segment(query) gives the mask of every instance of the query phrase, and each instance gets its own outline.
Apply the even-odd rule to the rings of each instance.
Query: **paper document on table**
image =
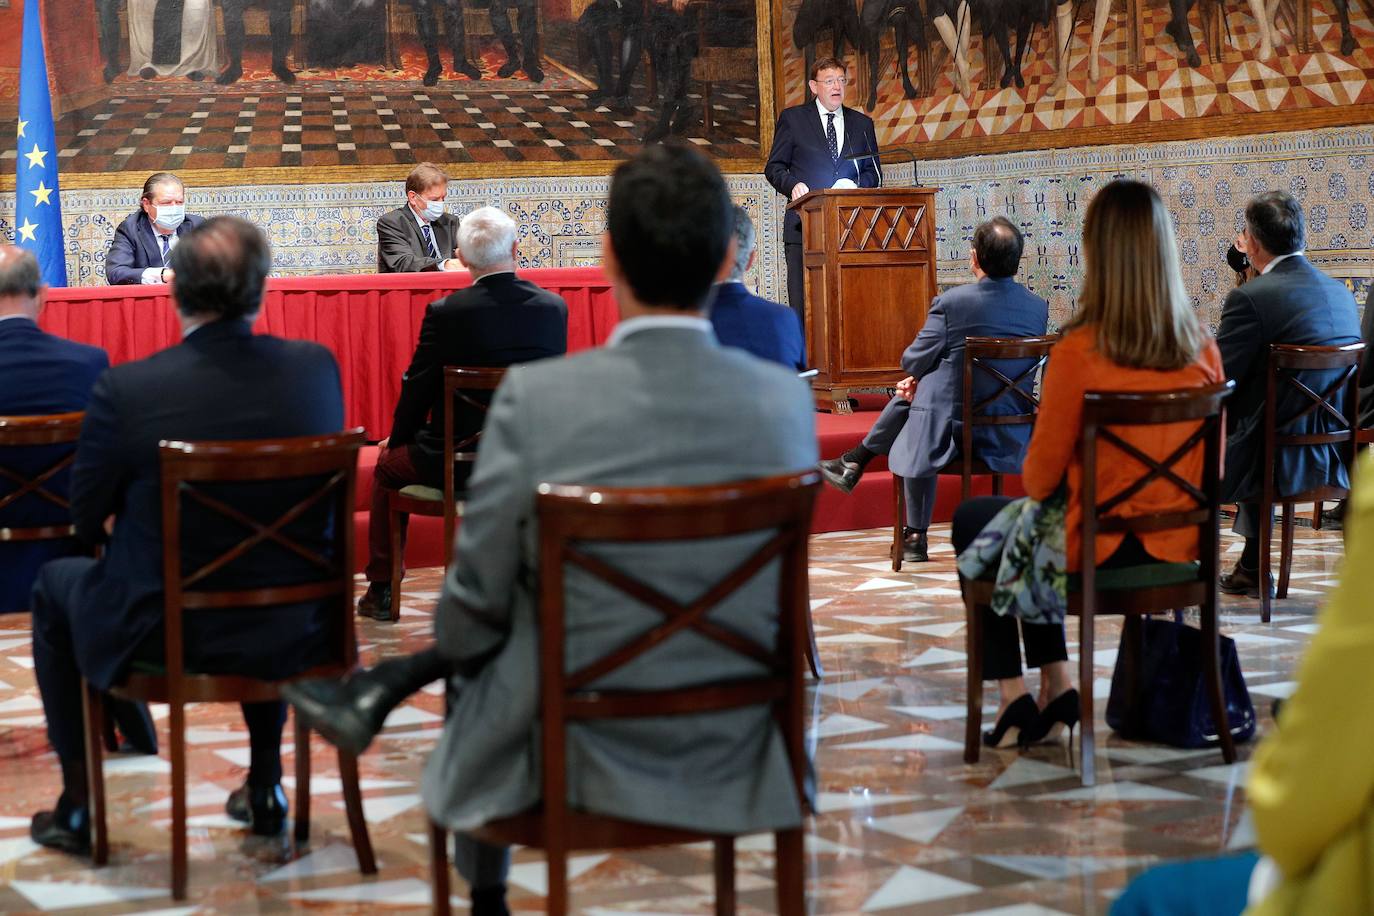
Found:
[[[856,183],[852,180],[847,178],[839,178],[832,186],[833,189],[854,189],[858,187]]]

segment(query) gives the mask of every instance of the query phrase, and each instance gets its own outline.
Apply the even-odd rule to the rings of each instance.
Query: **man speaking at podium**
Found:
[[[792,202],[809,191],[837,187],[876,187],[882,185],[877,156],[878,149],[873,121],[865,114],[842,105],[847,83],[845,63],[830,56],[816,61],[812,68],[808,86],[815,100],[781,111],[764,175],[772,186]],[[805,326],[801,220],[798,213],[790,210],[785,217],[784,238],[789,303]]]

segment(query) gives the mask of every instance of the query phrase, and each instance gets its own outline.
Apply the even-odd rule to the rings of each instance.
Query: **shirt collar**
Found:
[[[835,114],[839,120],[842,120],[843,105],[839,106],[833,113],[826,109],[824,105],[820,101],[817,97],[815,104],[823,121],[828,114]]]
[[[1289,258],[1305,256],[1305,250],[1300,250],[1286,254],[1280,255],[1272,259],[1264,268],[1261,272],[1261,275],[1267,274],[1272,271],[1274,267],[1282,261]]]
[[[651,315],[653,316],[641,316],[621,321],[613,330],[605,345],[609,347],[615,347],[622,343],[626,337],[641,331],[655,329],[670,329],[693,330],[708,334],[713,333],[713,326],[709,319],[693,316]]]
[[[431,225],[421,216],[407,203],[406,208],[412,217],[416,222],[418,226],[423,227]]]
[[[16,319],[20,319],[25,320],[31,323],[35,323],[32,319],[25,315],[16,313],[8,315],[0,316],[0,322]]]
[[[504,276],[515,276],[515,272],[512,270],[499,270],[486,273],[475,279],[474,282],[481,282],[491,278],[494,278]]]

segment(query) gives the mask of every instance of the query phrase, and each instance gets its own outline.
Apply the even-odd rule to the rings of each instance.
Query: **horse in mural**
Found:
[[[843,61],[846,42],[858,49],[861,45],[861,31],[858,12],[854,0],[802,0],[793,24],[793,41],[795,46],[805,54],[805,73],[809,76],[815,60],[820,34],[825,28],[830,28],[832,37],[832,56]]]
[[[910,79],[908,55],[911,39],[915,39],[918,48],[926,47],[925,20],[917,0],[866,0],[859,15],[860,35],[860,50],[867,57],[869,70],[869,90],[865,106],[870,112],[876,107],[881,53],[881,40],[888,27],[893,29],[896,54],[896,66],[902,82],[904,98],[916,98],[917,90]]]

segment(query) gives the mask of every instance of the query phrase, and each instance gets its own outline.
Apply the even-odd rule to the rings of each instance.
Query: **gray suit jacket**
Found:
[[[541,798],[538,710],[537,540],[532,501],[539,482],[634,486],[693,485],[796,472],[815,466],[817,450],[811,394],[792,372],[716,343],[713,335],[690,328],[639,329],[614,346],[511,368],[495,396],[470,485],[471,494],[436,616],[437,648],[469,676],[454,678],[452,706],[445,731],[423,774],[422,793],[430,816],[453,831],[526,810]],[[690,716],[616,721],[573,728],[567,742],[569,803],[605,815],[686,828],[750,832],[798,825],[801,815],[780,733],[766,707]],[[764,541],[748,540],[602,549],[597,555],[680,601],[698,596]],[[570,668],[583,666],[661,622],[661,615],[569,568],[565,657]],[[759,664],[689,632],[675,636],[594,685],[605,688],[666,688],[763,674]],[[712,618],[767,646],[774,639],[777,562],[714,611]]]
[[[892,445],[888,460],[893,471],[905,477],[930,477],[959,454],[961,438],[965,339],[969,337],[1033,337],[1046,333],[1048,304],[1011,278],[988,278],[953,288],[932,301],[925,324],[900,361],[904,371],[919,381],[904,427]],[[1019,473],[1032,426],[976,426],[974,444],[975,455],[997,472]],[[1014,395],[1005,395],[985,410],[990,415],[1021,413],[1026,404]],[[975,403],[994,394],[999,386],[983,371],[974,377]],[[996,368],[1012,380],[1032,364],[1029,360],[1009,360]]]
[[[378,219],[376,227],[378,239],[378,273],[439,270],[439,262],[428,251],[412,210],[406,205],[385,214]],[[446,213],[430,224],[435,237],[436,244],[443,259],[451,258],[455,248],[459,219],[450,213]]]

